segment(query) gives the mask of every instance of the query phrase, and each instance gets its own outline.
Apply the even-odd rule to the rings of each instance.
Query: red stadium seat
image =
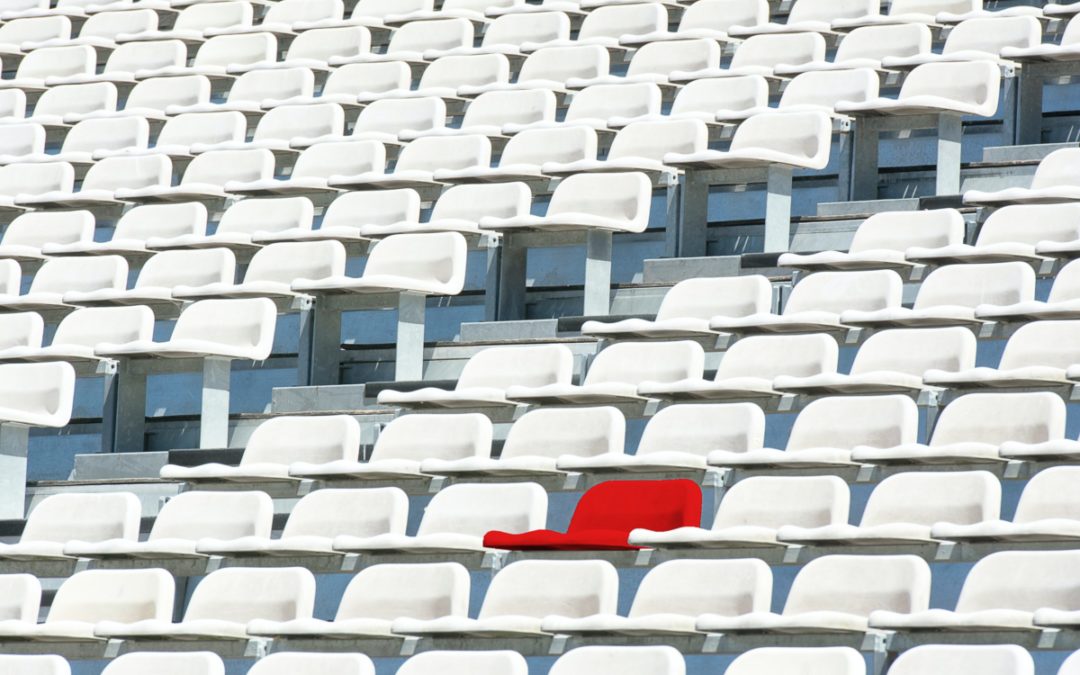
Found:
[[[516,550],[629,550],[641,548],[627,544],[629,532],[637,527],[664,531],[687,526],[697,526],[700,522],[702,497],[700,487],[689,479],[653,481],[608,481],[589,489],[580,499],[566,533],[547,530],[536,530],[518,534],[495,531],[487,532],[483,542],[485,547]]]

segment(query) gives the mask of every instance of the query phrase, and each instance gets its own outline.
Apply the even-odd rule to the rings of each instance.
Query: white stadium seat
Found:
[[[109,661],[102,673],[106,675],[138,675],[148,672],[153,672],[162,675],[225,675],[225,665],[217,654],[210,652],[173,653],[163,652],[135,652],[121,655]]]
[[[865,675],[866,669],[862,655],[850,647],[824,647],[810,648],[788,647],[764,647],[750,650],[740,655],[731,663],[726,672],[730,675],[794,675],[798,673],[844,675]]]
[[[919,645],[900,654],[890,668],[890,673],[897,675],[952,675],[1035,675],[1035,666],[1032,658],[1024,648],[1012,645]],[[1065,674],[1064,669],[1058,673]]]
[[[79,539],[90,542],[117,539],[133,541],[138,537],[141,506],[137,497],[129,492],[114,492],[106,494],[59,494],[49,496],[31,510],[24,529],[18,542],[0,546],[0,557],[11,560],[50,558],[64,558],[63,549],[66,542]]]
[[[55,655],[0,655],[0,667],[14,675],[70,675],[71,671],[68,662],[62,657]]]
[[[549,672],[553,675],[685,675],[686,665],[682,656],[675,648],[667,646],[630,646],[614,647],[588,646],[572,650],[558,659]]]
[[[354,654],[308,653],[302,652],[296,653],[284,652],[267,656],[254,664],[248,672],[249,675],[286,675],[307,670],[312,670],[329,675],[375,675],[375,666],[370,658],[362,654]]]
[[[633,529],[628,541],[634,545],[663,549],[711,549],[777,546],[778,531],[783,527],[796,526],[812,528],[845,525],[848,519],[850,496],[846,484],[836,476],[790,477],[755,476],[741,480],[725,492],[711,529],[687,527],[661,532],[644,529]],[[768,610],[767,602],[764,608],[731,613],[736,614]]]

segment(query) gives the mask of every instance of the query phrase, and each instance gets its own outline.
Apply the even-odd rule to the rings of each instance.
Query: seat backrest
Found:
[[[381,18],[393,14],[432,11],[434,7],[434,0],[358,0],[351,14],[352,18],[367,17]]]
[[[695,482],[684,479],[671,480],[623,481],[608,481],[600,483],[586,490],[578,502],[567,529],[567,533],[595,531],[629,532],[636,528],[665,531],[683,527],[692,527],[700,525],[701,511],[701,489]]]
[[[207,184],[215,186],[223,186],[230,181],[246,182],[272,179],[275,164],[274,155],[270,150],[260,148],[243,150],[219,150],[207,152],[196,156],[188,165],[182,177],[181,184]]]
[[[79,122],[70,129],[63,143],[62,152],[92,152],[96,150],[112,150],[124,148],[146,148],[149,140],[149,125],[145,119],[137,116],[126,116],[114,118],[90,119]]]
[[[1036,275],[1029,264],[1021,262],[999,263],[946,265],[931,272],[920,287],[913,306],[917,309],[948,305],[974,308],[980,304],[1007,305],[1033,300]]]
[[[210,28],[222,28],[250,26],[253,22],[253,8],[250,2],[242,1],[223,0],[215,2],[198,3],[187,6],[177,15],[174,24],[174,30],[181,31],[195,31],[202,32]]]
[[[786,525],[801,527],[819,527],[848,523],[850,495],[846,482],[835,476],[753,476],[738,482],[725,492],[712,526],[714,530],[734,527],[749,526],[777,529]]]
[[[431,651],[418,654],[408,659],[397,671],[397,675],[528,675],[528,666],[524,657],[513,651]]]
[[[481,86],[496,83],[504,83],[509,81],[510,67],[507,57],[501,54],[473,54],[469,55],[456,55],[442,57],[431,63],[424,72],[419,83],[419,89],[431,89],[448,88],[453,89],[464,86]]]
[[[458,415],[416,414],[401,416],[391,421],[380,433],[371,454],[371,461],[402,459],[418,461],[435,458],[450,460],[471,457],[490,457],[493,430],[490,419],[480,413],[467,413]]]
[[[218,655],[212,652],[181,652],[175,653],[136,652],[120,655],[109,661],[101,675],[141,675],[152,672],[156,675],[224,675],[225,671],[224,663]]]
[[[418,222],[420,213],[420,198],[416,191],[409,189],[396,189],[394,190],[360,191],[345,193],[337,198],[327,207],[323,218],[322,227],[340,226],[357,227],[364,225],[387,225],[399,222]],[[374,144],[382,148],[380,143]]]
[[[565,121],[570,122],[585,120],[596,120],[605,121],[613,117],[634,117],[659,114],[663,98],[659,87],[653,83],[644,82],[625,84],[600,84],[588,86],[576,93],[566,111]]]
[[[738,452],[761,448],[764,440],[765,419],[760,407],[749,403],[711,404],[697,404],[672,405],[662,409],[649,419],[637,447],[636,455],[645,455],[670,451],[677,448],[679,452],[690,453],[704,456],[717,449]]]
[[[726,31],[733,26],[753,27],[769,22],[769,8],[767,0],[700,0],[686,7],[679,24],[679,32],[701,29]]]
[[[1001,486],[997,478],[988,471],[968,471],[964,472],[911,472],[895,474],[884,479],[875,488],[868,499],[860,525],[867,527],[897,523],[908,523],[930,526],[940,522],[966,525],[996,519],[1000,516]]]
[[[346,64],[331,71],[323,90],[323,95],[342,94],[380,93],[397,90],[408,90],[412,80],[411,71],[407,63],[400,61],[389,62]]]
[[[269,33],[246,33],[234,35],[220,35],[212,37],[201,46],[196,54],[193,64],[195,67],[208,66],[217,66],[221,67],[249,65],[262,62],[274,62],[277,50],[277,41],[274,35]]]
[[[1036,169],[1031,185],[1032,189],[1042,189],[1050,187],[1080,185],[1080,148],[1064,148],[1050,153],[1040,161]]]
[[[291,512],[281,535],[282,539],[309,536],[330,538],[340,535],[363,537],[386,534],[405,535],[409,507],[408,498],[401,489],[393,487],[362,489],[322,489],[309,493],[298,501]]]
[[[461,127],[465,129],[480,127],[494,127],[499,128],[507,124],[529,124],[537,122],[550,122],[555,120],[556,108],[555,94],[551,90],[535,89],[516,91],[492,91],[486,92],[475,98],[468,106],[463,117]],[[507,15],[507,18],[517,15]]]
[[[147,187],[164,187],[171,184],[172,176],[172,163],[169,157],[163,154],[108,157],[97,162],[88,170],[81,187],[84,192],[93,189],[110,191],[123,188],[136,189]]]
[[[755,115],[746,120],[737,128],[731,143],[731,150],[763,149],[786,155],[810,168],[821,169],[828,164],[832,134],[830,117],[820,112],[792,113],[781,115]]]
[[[733,56],[729,68],[734,69],[750,66],[762,66],[771,68],[780,65],[797,65],[825,60],[826,46],[825,40],[819,33],[797,33],[754,35],[748,38],[738,46]]]
[[[143,109],[162,111],[169,105],[186,106],[209,102],[211,90],[211,84],[208,78],[202,75],[190,75],[188,76],[151,78],[138,82],[129,93],[125,106],[128,110]],[[225,2],[217,2],[199,6],[230,4]]]
[[[40,314],[32,312],[22,312],[0,315],[0,349],[7,349],[13,347],[27,347],[36,348],[41,346],[44,332],[44,322]]]
[[[1072,261],[1062,267],[1057,273],[1047,299],[1048,303],[1064,302],[1080,297],[1080,263]]]
[[[532,193],[526,184],[521,182],[455,185],[445,190],[439,197],[432,209],[430,218],[432,222],[443,220],[460,221],[476,223],[485,217],[507,218],[526,215],[531,211]]]
[[[197,143],[212,144],[231,142],[242,142],[246,139],[247,121],[240,111],[220,111],[222,112],[185,113],[169,118],[158,135],[156,146],[164,148],[172,146],[186,147]]]
[[[663,614],[694,616],[705,614],[716,614],[734,616],[755,612],[768,612],[771,604],[772,588],[772,574],[767,564],[755,559],[737,560],[673,560],[662,563],[648,571],[639,585],[629,612],[629,617],[640,617]]]
[[[1014,645],[920,645],[900,654],[890,668],[890,675],[1034,675],[1035,667],[1032,657],[1024,648]],[[1064,663],[1061,669],[1057,675],[1067,675]]]
[[[60,77],[78,75],[90,75],[94,73],[97,61],[95,49],[87,45],[70,45],[42,48],[29,52],[20,62],[16,72],[16,78],[42,79],[52,76]]]
[[[547,493],[537,483],[510,483],[506,484],[455,484],[440,491],[431,500],[425,510],[417,534],[453,533],[480,537],[492,530],[519,533],[544,528],[547,517]]]
[[[320,21],[325,19],[336,20],[342,19],[344,15],[344,3],[340,0],[280,0],[269,6],[262,23],[290,25],[295,23]]]
[[[833,110],[839,101],[864,102],[877,98],[879,93],[879,77],[876,71],[869,68],[859,68],[850,70],[814,71],[799,74],[790,81],[779,102],[779,108],[803,105],[822,106]]]
[[[360,445],[361,431],[358,421],[349,415],[328,415],[324,416],[281,416],[271,418],[263,422],[252,432],[245,449],[241,464],[288,464],[294,462],[323,463],[338,460],[356,460]]]
[[[532,12],[520,14],[508,14],[497,17],[488,24],[482,42],[482,46],[508,45],[516,47],[526,42],[537,44],[569,39],[571,26],[569,17],[564,12]]]
[[[1064,438],[1066,413],[1064,401],[1058,396],[1047,392],[1029,392],[1025,393],[978,393],[961,396],[949,404],[941,413],[931,436],[930,445],[937,446],[965,442],[983,443],[998,445],[1007,441],[1026,443],[1037,443]]]
[[[880,3],[874,0],[796,0],[789,11],[788,23],[793,23],[808,21],[818,21],[830,23],[835,19],[851,19],[879,15]]]
[[[128,623],[145,620],[170,621],[172,617],[175,593],[175,583],[173,577],[163,569],[133,569],[129,570],[89,570],[76,573],[63,582],[57,591],[50,608],[46,623],[65,621],[96,623],[102,621],[112,621]]]
[[[168,501],[161,507],[148,536],[149,540],[172,539],[197,540],[204,537],[219,539],[233,539],[246,536],[269,537],[272,530],[273,504],[267,493],[255,491],[234,492],[230,491],[192,491],[179,494]]]
[[[288,284],[298,280],[318,280],[338,276],[343,276],[345,272],[346,252],[344,245],[340,241],[327,240],[323,241],[291,242],[274,243],[259,250],[252,258],[244,277],[245,283],[258,282],[274,282]]]
[[[836,372],[839,349],[835,339],[823,334],[750,336],[736,341],[724,354],[716,373],[716,380],[740,377],[753,377],[771,379],[781,375],[802,377],[824,373]]]
[[[319,143],[306,148],[297,159],[291,175],[292,178],[307,177],[328,178],[332,176],[352,176],[369,172],[382,173],[386,165],[386,155],[384,143],[376,141],[346,141]],[[347,193],[333,202],[330,208],[335,204],[358,193]],[[364,213],[355,213],[354,217],[362,218]],[[375,198],[369,196],[368,201],[375,201]],[[361,224],[367,224],[367,220],[360,220]]]
[[[439,293],[446,295],[457,295],[464,287],[467,245],[463,236],[456,232],[439,233],[397,234],[378,241],[370,251],[363,277],[369,278],[381,275],[406,280],[412,280],[439,287]]]
[[[0,92],[0,119],[23,119],[26,115],[26,93],[19,89],[7,89]]]
[[[243,349],[249,359],[262,361],[269,356],[272,348],[277,316],[276,306],[267,298],[252,299],[204,300],[193,303],[184,309],[177,321],[171,339],[176,340],[196,340],[204,344],[218,343],[231,349]]]
[[[1057,519],[1080,520],[1080,501],[1076,492],[1069,487],[1080,475],[1080,467],[1057,466],[1040,471],[1028,480],[1020,497],[1012,521],[1018,523],[1027,523],[1042,520]]]
[[[235,276],[235,256],[230,249],[198,249],[188,250],[180,249],[156,253],[144,264],[135,283],[135,288],[170,288],[181,285],[200,286],[216,283],[233,283]]]
[[[970,106],[974,106],[974,114],[985,117],[994,115],[998,106],[1001,74],[997,64],[989,61],[972,61],[970,62],[943,62],[923,64],[910,71],[901,88],[898,97],[901,101],[912,97],[929,96],[938,97]]]
[[[55,115],[82,114],[103,111],[116,111],[118,95],[116,85],[110,82],[92,82],[88,83],[58,86],[47,89],[40,97],[34,107],[35,116]]]
[[[1007,342],[998,366],[1000,370],[1037,366],[1064,369],[1080,362],[1080,353],[1077,341],[1080,336],[1080,321],[1036,321],[1022,325]]]
[[[538,456],[556,458],[563,455],[572,455],[586,457],[623,452],[626,422],[622,413],[615,407],[596,407],[592,408],[553,408],[532,410],[521,417],[514,423],[508,434],[500,457],[505,458],[528,456],[533,457]]]
[[[6,21],[0,27],[0,43],[18,45],[25,42],[42,42],[52,39],[61,39],[66,40],[71,38],[72,28],[70,18],[60,15],[50,15],[52,16],[27,17]]]
[[[667,29],[668,18],[666,8],[658,3],[641,3],[636,4],[600,6],[587,14],[579,30],[579,40],[594,38],[619,38],[625,35],[643,35]]]
[[[21,156],[32,154],[43,154],[45,150],[46,136],[45,128],[41,125],[35,124],[7,124],[0,127],[0,155]]]
[[[560,126],[551,128],[541,128],[524,130],[510,138],[503,150],[499,162],[500,167],[521,166],[539,166],[546,162],[573,162],[583,160],[592,160],[596,158],[598,145],[597,133],[594,129],[583,126]]]
[[[29,293],[63,293],[69,291],[87,291],[103,289],[122,289],[126,287],[128,268],[126,260],[121,256],[110,256],[55,258],[48,260],[39,268],[29,288]]]
[[[39,249],[47,243],[63,244],[92,241],[95,227],[95,216],[89,211],[77,211],[55,212],[41,211],[24,213],[12,220],[5,230],[1,241],[6,245],[30,246]]]
[[[75,345],[91,348],[102,343],[119,344],[153,340],[154,314],[149,307],[136,305],[121,307],[94,307],[77,309],[66,316],[58,325],[51,345]]]
[[[558,659],[549,671],[549,675],[685,675],[686,669],[684,657],[675,649],[668,646],[622,646],[614,647],[588,646],[574,649]]]
[[[704,368],[704,351],[698,343],[691,341],[669,342],[619,342],[604,349],[595,356],[584,379],[584,384],[623,383],[636,385],[645,382],[672,382],[684,379],[701,378]]]
[[[874,333],[863,343],[855,357],[850,371],[854,375],[883,371],[900,372],[921,377],[926,371],[934,369],[954,372],[975,367],[977,344],[975,336],[969,329],[959,326],[938,328],[890,329]]]
[[[706,277],[683,280],[674,285],[665,295],[657,314],[657,321],[685,318],[709,319],[715,316],[734,317],[743,317],[751,314],[768,312],[772,303],[772,286],[768,279],[760,274],[730,277]]]
[[[66,426],[71,419],[75,384],[75,371],[71,364],[64,362],[16,363],[0,365],[0,421],[57,428]]]
[[[809,561],[797,574],[790,589],[783,611],[784,616],[817,611],[834,611],[866,617],[875,610],[909,613],[928,610],[932,572],[925,560],[913,555],[829,555]]]
[[[783,314],[815,311],[832,312],[838,314],[846,309],[870,311],[899,307],[902,299],[903,281],[897,273],[891,270],[870,270],[866,271],[820,272],[805,276],[794,286],[784,306]]]
[[[282,652],[267,656],[254,663],[248,672],[248,675],[290,675],[303,672],[317,672],[326,675],[375,675],[375,667],[370,658],[363,654],[353,653],[334,654],[330,653]]]
[[[157,69],[184,66],[188,55],[186,45],[180,40],[158,40],[156,41],[137,41],[120,44],[110,55],[104,67],[104,73],[133,73],[140,69]]]
[[[933,36],[928,26],[916,23],[903,23],[894,25],[866,26],[857,28],[843,37],[838,46],[834,59],[834,63],[843,63],[859,59],[869,59],[877,61],[890,56],[902,58],[925,54],[931,51]]]
[[[965,580],[956,604],[956,612],[971,612],[1006,609],[1030,612],[1043,608],[1075,611],[1080,605],[1080,551],[999,551],[982,558],[972,567]]]
[[[1008,205],[995,211],[987,218],[979,232],[976,245],[981,246],[1002,243],[1018,243],[1034,245],[1044,241],[1067,242],[1080,238],[1080,204],[1066,203],[1062,204]]]
[[[372,132],[398,134],[404,131],[423,131],[444,127],[447,115],[444,99],[437,97],[399,99],[389,98],[374,101],[361,112],[354,125],[353,134]]]
[[[279,197],[263,199],[247,199],[236,202],[225,211],[220,220],[216,231],[220,233],[240,233],[251,234],[257,232],[278,232],[293,229],[310,230],[314,212],[314,207],[311,201],[305,197]]]
[[[244,73],[237,78],[228,93],[228,102],[233,103],[251,103],[258,104],[267,99],[279,100],[294,97],[309,97],[313,95],[315,79],[311,69],[302,67],[294,68],[278,68],[263,70],[253,70]]]
[[[708,128],[703,121],[696,119],[684,119],[680,120],[642,121],[631,123],[619,131],[612,142],[606,159],[641,158],[662,162],[665,153],[692,153],[704,151],[708,145]]]
[[[732,110],[736,111],[767,107],[769,97],[769,86],[766,79],[758,75],[724,78],[705,78],[689,82],[679,90],[672,105],[671,115],[693,112],[700,113],[714,113],[719,110]],[[705,0],[699,0],[698,4]]]
[[[619,584],[617,571],[609,562],[596,560],[571,561],[526,560],[512,563],[496,573],[489,586],[479,613],[479,619],[510,615],[540,618],[551,615],[574,618],[600,614],[615,614]]]
[[[996,56],[1006,47],[1027,48],[1039,45],[1042,41],[1042,27],[1038,19],[1032,16],[1016,16],[1010,17],[978,18],[966,20],[954,26],[947,37],[942,52],[948,54],[962,52],[978,52]],[[997,22],[995,18],[1002,18]]]
[[[371,35],[369,30],[362,26],[343,26],[339,27],[308,30],[298,34],[288,48],[287,60],[308,59],[322,62],[326,62],[335,57],[348,58],[369,53],[371,48]]]
[[[343,594],[336,615],[336,621],[355,619],[374,619],[393,620],[399,618],[426,620],[452,616],[465,617],[468,612],[471,580],[468,571],[459,563],[444,562],[415,564],[379,564],[365,568],[353,577]]]
[[[939,209],[910,212],[903,211],[874,214],[861,223],[855,233],[849,249],[853,253],[877,250],[905,251],[908,247],[923,247],[934,248],[963,243],[965,232],[965,223],[962,215],[954,209]]]
[[[245,624],[253,620],[286,621],[312,618],[316,586],[315,577],[306,568],[286,567],[282,568],[228,568],[216,570],[205,577],[192,593],[184,617],[185,621],[211,619]]]
[[[960,14],[982,10],[982,0],[894,0],[890,6],[889,14],[894,16],[920,14],[932,17],[944,12]]]
[[[253,136],[253,141],[278,140],[288,141],[295,138],[313,138],[330,135],[341,135],[344,131],[344,111],[341,106],[335,103],[321,103],[308,105],[285,105],[272,108],[260,119]]]
[[[441,169],[460,169],[489,166],[491,162],[491,146],[488,137],[477,135],[463,135],[461,136],[430,136],[418,138],[407,145],[400,151],[395,171],[413,170],[434,171]]]
[[[573,374],[574,356],[566,345],[489,347],[473,355],[465,365],[458,379],[457,389],[480,387],[504,389],[514,385],[537,387],[552,384],[569,384]]]
[[[387,54],[407,52],[423,52],[429,50],[446,50],[468,46],[472,46],[474,39],[474,29],[471,22],[463,18],[444,18],[438,19],[405,23],[393,33],[387,47]]]
[[[1060,43],[1062,45],[1073,45],[1080,42],[1080,21],[1076,20],[1076,15],[1073,16],[1066,25],[1064,30],[1062,33]]]
[[[15,675],[71,675],[70,665],[63,657],[56,655],[0,655],[0,670]]]
[[[109,493],[62,493],[48,496],[31,509],[20,542],[65,542],[70,540],[99,541],[116,538],[133,540],[138,537],[142,510],[139,500],[133,493],[127,492]]]
[[[624,221],[626,229],[638,232],[644,230],[648,223],[652,196],[652,184],[645,174],[633,172],[627,173],[587,174],[581,173],[572,175],[563,180],[556,188],[549,204],[547,213],[550,217],[562,213],[589,214]]]
[[[717,41],[710,39],[693,39],[689,40],[662,41],[645,44],[635,53],[627,70],[627,75],[656,74],[666,75],[675,71],[685,71],[690,72],[719,67],[721,59],[721,47]]]
[[[917,407],[911,399],[901,395],[884,395],[882,396],[831,397],[814,400],[806,406],[795,420],[787,445],[788,451],[816,448],[852,449],[858,446],[885,448],[917,442],[918,414]]]
[[[65,162],[10,164],[0,168],[0,194],[12,197],[25,194],[34,195],[55,191],[64,192],[71,192],[74,184],[74,171],[72,166]]]
[[[205,235],[208,214],[205,205],[198,202],[168,204],[151,204],[135,206],[123,214],[116,224],[112,239],[116,241],[144,241],[152,237],[163,237],[170,238],[185,235]]]
[[[553,82],[565,82],[572,78],[594,78],[609,74],[610,60],[609,51],[598,45],[582,45],[565,47],[549,47],[540,49],[528,56],[523,63],[518,78],[518,82],[548,81]]]
[[[749,650],[740,655],[728,666],[727,675],[866,675],[866,667],[863,656],[850,647],[816,647],[808,648],[767,647]]]

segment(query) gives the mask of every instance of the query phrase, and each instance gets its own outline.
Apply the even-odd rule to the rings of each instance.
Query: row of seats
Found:
[[[367,567],[355,576],[344,593],[334,622],[312,619],[315,577],[304,568],[226,568],[209,573],[194,590],[179,622],[173,622],[174,578],[162,569],[89,570],[76,573],[61,584],[43,623],[37,623],[40,584],[33,575],[0,575],[7,620],[0,624],[0,633],[6,640],[165,640],[419,636],[503,638],[544,635],[668,635],[704,633],[783,635],[787,633],[852,634],[874,629],[900,632],[936,630],[960,634],[992,630],[1077,629],[1078,551],[1001,551],[977,561],[967,576],[953,610],[930,609],[931,566],[914,555],[827,555],[810,561],[796,573],[781,613],[771,612],[772,574],[768,565],[757,559],[707,560],[682,559],[664,562],[645,573],[626,617],[616,613],[620,580],[613,564],[599,560],[524,560],[510,563],[494,575],[476,618],[468,617],[469,575],[458,563],[383,564]]]
[[[603,482],[583,495],[565,533],[539,530],[546,518],[547,496],[533,484],[451,486],[439,492],[425,511],[415,536],[405,536],[409,508],[406,494],[398,488],[318,489],[296,503],[279,537],[271,538],[273,505],[265,492],[185,491],[162,507],[145,541],[138,541],[140,509],[137,497],[126,492],[99,496],[71,493],[48,497],[31,514],[20,542],[0,546],[0,557],[8,560],[91,559],[157,560],[214,556],[241,558],[354,553],[504,550],[621,550],[641,547],[674,550],[710,550],[724,558],[724,550],[780,546],[862,546],[872,553],[875,546],[920,545],[939,542],[1050,542],[1076,539],[1080,530],[1077,501],[1067,487],[1077,479],[1077,467],[1056,466],[1037,473],[1026,485],[1011,521],[1000,520],[1001,485],[986,471],[911,472],[891,475],[874,488],[858,525],[849,525],[849,489],[842,479],[834,476],[756,476],[744,479],[726,491],[709,529],[699,527],[700,493],[688,485],[627,481]],[[632,504],[647,499],[645,508]],[[927,495],[915,502],[913,494]]]
[[[1017,646],[946,646],[928,645],[915,648],[900,656],[887,672],[891,675],[1034,675],[1032,656]],[[682,656],[670,647],[627,646],[611,647],[593,646],[574,649],[556,660],[550,671],[553,675],[685,675],[686,665]],[[799,674],[866,675],[866,667],[860,654],[851,648],[824,647],[820,648],[757,648],[737,657],[724,672],[728,675],[794,675]],[[528,675],[528,665],[523,657],[512,651],[466,652],[434,651],[412,656],[396,671],[397,675]],[[375,675],[375,667],[367,656],[356,654],[277,653],[260,660],[247,671],[251,675],[283,675],[310,670],[333,675]],[[182,668],[187,675],[224,675],[224,663],[212,653],[166,653],[138,652],[115,657],[103,670],[101,675],[141,675],[167,666]],[[70,675],[70,667],[62,658],[55,656],[0,656],[0,664],[12,675]],[[1070,657],[1058,671],[1058,675],[1074,675],[1080,667],[1080,657]]]

